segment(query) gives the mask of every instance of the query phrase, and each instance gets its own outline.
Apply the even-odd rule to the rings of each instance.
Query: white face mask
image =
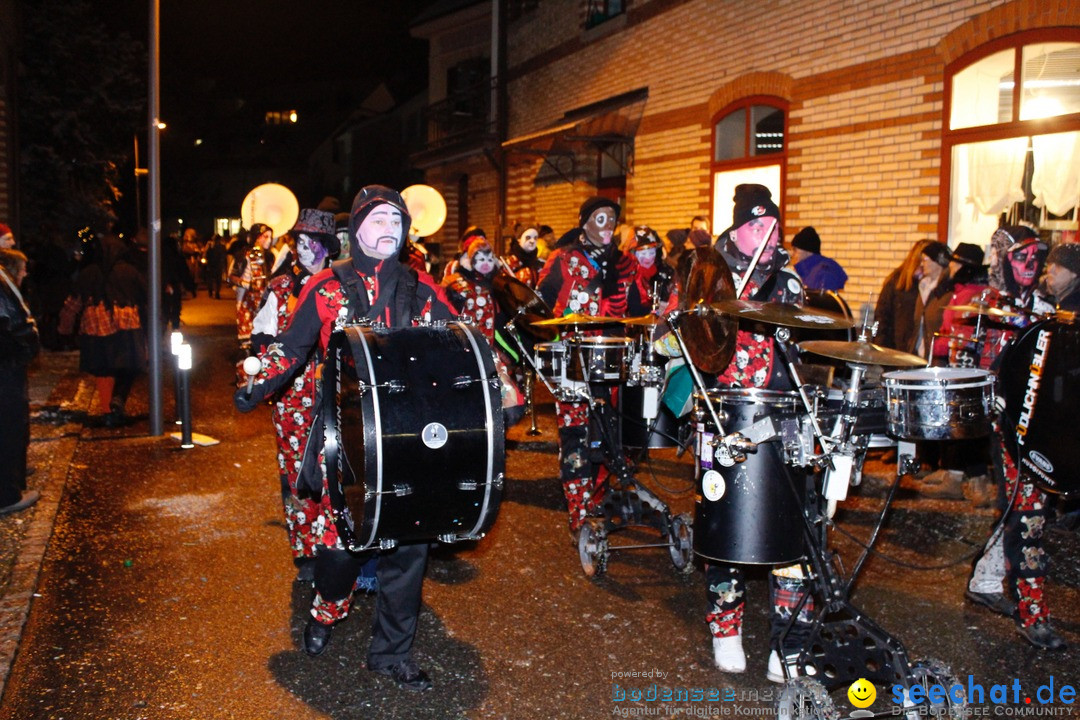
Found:
[[[534,230],[528,230],[519,238],[519,245],[527,252],[531,252],[536,249],[538,241],[538,233]]]
[[[656,258],[656,247],[649,247],[635,252],[638,263],[645,268],[649,268],[654,265]]]
[[[472,260],[472,264],[475,271],[482,275],[489,275],[495,268],[495,258],[493,252],[489,250],[480,250],[475,253]]]
[[[358,243],[360,248],[364,254],[377,259],[386,259],[394,256],[398,253],[402,240],[402,216],[399,209],[388,203],[382,203],[374,208],[365,218],[356,232]]]

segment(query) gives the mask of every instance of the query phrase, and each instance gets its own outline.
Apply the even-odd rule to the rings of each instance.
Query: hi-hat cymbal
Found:
[[[1020,317],[1020,313],[987,305],[977,304],[963,304],[959,305],[950,305],[945,307],[953,311],[972,313],[987,316],[993,318]]]
[[[766,323],[794,327],[827,330],[849,329],[854,326],[853,321],[840,315],[819,309],[802,307],[781,303],[731,299],[733,300],[721,300],[711,303],[712,308],[724,314]]]
[[[592,316],[573,313],[558,317],[532,322],[531,324],[535,326],[545,327],[550,326],[590,326],[618,324],[622,321],[618,318],[603,316]]]
[[[912,354],[883,347],[865,341],[840,341],[819,340],[802,342],[798,345],[802,350],[851,363],[900,367],[919,367],[927,365],[925,359]]]

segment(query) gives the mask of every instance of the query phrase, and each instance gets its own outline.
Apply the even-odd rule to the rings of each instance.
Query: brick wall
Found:
[[[812,223],[823,237],[823,251],[843,263],[851,277],[846,293],[856,299],[878,289],[885,274],[898,264],[914,239],[938,234],[944,65],[989,40],[1022,30],[1080,23],[1079,0],[863,0],[838,3],[832,0],[776,0],[751,4],[740,0],[691,0],[683,2],[628,2],[625,22],[604,34],[568,27],[578,0],[555,0],[510,32],[510,138],[551,126],[566,110],[647,85],[649,96],[635,142],[635,173],[627,179],[627,219],[661,231],[686,226],[690,216],[711,211],[710,130],[715,116],[730,102],[755,94],[778,96],[789,102],[789,149],[783,210],[787,236]],[[534,215],[550,225],[573,221],[578,201],[592,192],[575,184],[530,184],[534,169],[512,172],[507,217]]]

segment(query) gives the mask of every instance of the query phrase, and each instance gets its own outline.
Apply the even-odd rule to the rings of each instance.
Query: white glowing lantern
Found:
[[[183,370],[190,370],[192,367],[192,353],[191,346],[185,343],[180,345],[177,354],[178,369]]]

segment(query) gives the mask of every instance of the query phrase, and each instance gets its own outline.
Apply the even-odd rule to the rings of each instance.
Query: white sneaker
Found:
[[[729,637],[713,637],[714,662],[717,668],[723,672],[732,673],[741,673],[746,671],[746,658],[743,648],[741,634]]]
[[[766,676],[768,680],[777,683],[785,683],[787,678],[785,678],[781,663],[780,657],[777,651],[774,650],[770,652]],[[794,662],[798,656],[789,656],[792,662],[787,665],[788,677],[794,678],[799,676],[799,672]],[[815,675],[813,667],[807,667],[807,675]]]

